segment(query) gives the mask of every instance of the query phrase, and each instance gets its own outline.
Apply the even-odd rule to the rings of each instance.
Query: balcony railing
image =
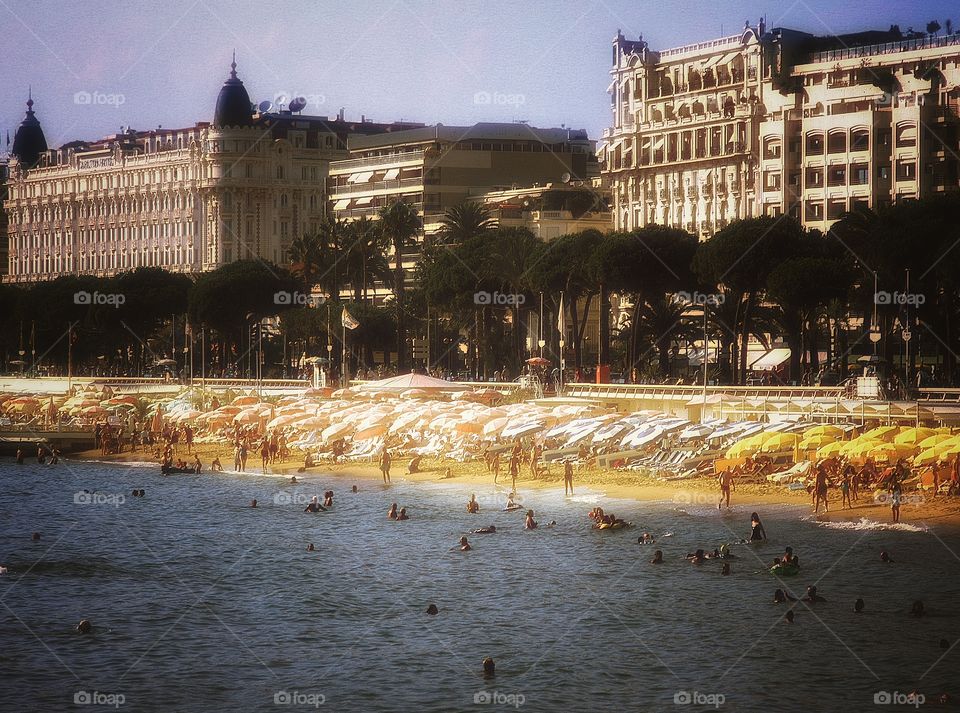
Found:
[[[338,173],[349,170],[379,166],[390,168],[402,163],[414,163],[423,161],[427,152],[425,149],[392,154],[353,159],[347,159],[330,162],[330,173]]]
[[[422,178],[410,178],[406,179],[399,179],[387,181],[379,181],[360,183],[347,184],[339,186],[335,186],[331,188],[331,197],[335,198],[352,195],[365,194],[377,191],[382,191],[402,189],[407,189],[413,187],[417,188],[422,191],[424,182]]]
[[[863,58],[878,55],[904,52],[925,49],[960,45],[960,35],[955,34],[936,37],[930,37],[879,44],[860,46],[812,53],[809,58],[809,63],[836,62],[842,60]]]

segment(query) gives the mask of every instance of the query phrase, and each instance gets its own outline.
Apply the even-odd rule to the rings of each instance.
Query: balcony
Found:
[[[386,191],[415,188],[422,191],[425,181],[420,178],[411,178],[386,181],[379,181],[349,184],[332,187],[330,193],[330,198],[335,198],[367,194],[379,191]],[[426,183],[430,183],[429,179]]]
[[[427,154],[427,149],[417,150],[387,155],[353,159],[348,159],[332,161],[330,165],[330,171],[332,175],[346,172],[361,168],[379,167],[388,168],[395,167],[399,164],[409,163],[414,164],[422,162]]]

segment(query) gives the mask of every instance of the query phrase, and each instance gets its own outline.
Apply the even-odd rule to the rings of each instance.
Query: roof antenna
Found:
[[[237,65],[236,60],[236,53],[235,48],[233,50],[231,68],[231,78],[236,78],[237,76],[236,69]]]

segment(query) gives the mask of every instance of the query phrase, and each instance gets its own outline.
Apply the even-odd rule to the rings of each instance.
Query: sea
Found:
[[[759,509],[769,540],[761,545],[746,545],[753,507],[744,502],[719,512],[713,494],[680,491],[668,502],[613,500],[595,486],[566,498],[560,489],[518,490],[524,509],[505,513],[506,491],[491,482],[475,489],[481,513],[466,513],[469,485],[395,481],[389,485],[339,474],[300,475],[300,481],[254,474],[161,475],[156,465],[66,461],[54,466],[1,460],[0,471],[0,711],[274,711],[670,711],[871,711],[954,708],[960,700],[960,537],[954,532],[913,520],[907,503],[901,525],[872,521],[821,523],[805,507],[769,505]],[[766,570],[788,545],[800,557],[801,573],[779,580]],[[625,530],[593,530],[587,513],[598,505],[633,525]],[[729,544],[733,558],[691,565],[684,555]],[[800,599],[811,584],[825,601],[774,604],[778,587]],[[304,513],[304,504],[332,489],[335,503],[325,513]],[[410,519],[399,523],[385,517],[392,502],[406,508]],[[523,529],[525,509],[533,509],[538,529]],[[483,660],[493,658],[495,675],[484,675]],[[655,549],[663,550],[664,564],[650,564]],[[924,617],[910,614],[917,599],[924,605]],[[93,626],[86,635],[75,630],[84,618]],[[459,537],[468,536],[472,551],[460,551]],[[645,531],[656,544],[637,543]],[[472,533],[491,524],[496,534]]]

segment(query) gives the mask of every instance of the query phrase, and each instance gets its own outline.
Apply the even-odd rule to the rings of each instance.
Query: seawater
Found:
[[[464,485],[352,480],[342,475],[302,476],[298,486],[270,477],[234,474],[161,476],[156,467],[67,462],[53,467],[0,461],[0,564],[9,570],[0,577],[0,711],[246,711],[676,711],[873,711],[884,694],[960,695],[956,670],[960,649],[940,649],[941,638],[954,645],[960,636],[960,541],[955,534],[917,524],[897,529],[869,521],[828,526],[803,518],[808,510],[782,506],[761,510],[770,541],[760,546],[733,545],[732,576],[720,576],[720,562],[691,566],[682,555],[748,536],[751,507],[740,504],[720,514],[713,503],[615,501],[592,489],[566,500],[560,490],[523,491],[524,506],[535,510],[541,529],[523,531],[523,511],[503,513],[504,492],[489,484],[477,490],[481,514],[466,514]],[[796,623],[784,623],[785,606],[771,603],[775,588],[786,585],[798,597],[814,582],[828,602],[795,608]],[[802,575],[779,582],[763,570],[789,544],[801,558]],[[633,523],[627,531],[592,531],[586,513],[595,503]],[[336,501],[329,513],[305,514],[301,503],[332,488]],[[408,509],[411,520],[395,523],[384,518],[392,501]],[[483,679],[480,662],[488,655],[496,660],[496,678]],[[923,599],[929,614],[919,620],[908,615],[913,599]],[[80,636],[73,628],[83,617],[93,622],[93,633]],[[466,533],[475,550],[460,553],[456,540]],[[659,538],[655,546],[637,545],[643,530]],[[655,548],[664,550],[665,565],[648,564]],[[471,529],[495,524],[495,535],[473,535]],[[851,612],[857,596],[867,603],[863,615]],[[880,549],[889,550],[896,563],[880,563]],[[430,602],[440,607],[438,617],[424,613]]]

